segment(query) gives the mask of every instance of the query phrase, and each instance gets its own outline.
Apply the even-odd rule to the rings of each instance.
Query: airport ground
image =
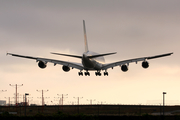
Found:
[[[89,117],[95,119],[101,119],[110,117],[114,119],[116,119],[114,118],[120,119],[118,118],[125,119],[145,119],[147,116],[149,120],[151,118],[154,120],[161,120],[163,115],[163,106],[140,105],[66,105],[60,106],[56,105],[56,106],[10,106],[0,106],[0,112],[2,113],[1,117],[2,117],[4,113],[9,113],[14,115],[11,116],[20,117],[27,116],[46,117],[46,118],[59,115],[75,117],[78,118],[77,115]],[[165,106],[164,109],[164,115],[166,119],[167,120],[173,120],[180,119],[180,106]]]

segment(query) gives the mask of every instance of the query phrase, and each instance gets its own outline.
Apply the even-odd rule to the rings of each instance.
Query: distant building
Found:
[[[6,105],[6,101],[4,100],[0,100],[0,106]]]

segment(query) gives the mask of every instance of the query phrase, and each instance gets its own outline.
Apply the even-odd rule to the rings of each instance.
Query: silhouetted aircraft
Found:
[[[101,76],[101,71],[105,70],[104,75],[104,76],[108,75],[107,69],[115,67],[118,66],[120,66],[122,71],[124,72],[128,71],[129,62],[130,63],[134,62],[136,63],[140,61],[142,61],[142,67],[144,68],[148,68],[149,66],[149,64],[147,60],[163,57],[171,55],[172,53],[163,54],[159,55],[138,58],[125,60],[111,63],[106,64],[103,56],[112,55],[112,54],[116,54],[116,52],[103,54],[99,54],[91,51],[89,51],[88,46],[86,33],[85,22],[83,19],[84,38],[85,46],[85,51],[82,56],[73,55],[57,53],[50,53],[52,54],[66,56],[71,57],[78,58],[82,60],[82,63],[77,63],[66,61],[57,60],[44,58],[27,56],[15,54],[9,53],[6,54],[18,57],[26,58],[35,60],[38,62],[38,66],[41,68],[46,68],[48,62],[53,63],[54,63],[54,65],[58,64],[63,65],[62,68],[65,72],[71,71],[70,70],[70,68],[75,68],[81,71],[77,74],[79,74],[79,76],[83,76],[83,72],[82,71],[85,70],[84,74],[86,75],[84,76],[90,76],[90,74],[88,71],[92,70],[96,71],[95,74],[97,76]]]

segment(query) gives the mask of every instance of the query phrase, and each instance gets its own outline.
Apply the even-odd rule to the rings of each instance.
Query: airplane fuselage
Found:
[[[89,58],[88,57],[88,56],[97,55],[99,54],[94,52],[89,51],[88,52],[84,52],[83,54],[82,61],[83,67],[84,65],[85,70],[101,70],[102,67],[105,62],[105,61],[104,57]]]

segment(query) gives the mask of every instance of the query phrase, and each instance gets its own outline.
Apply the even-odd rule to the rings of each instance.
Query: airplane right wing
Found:
[[[64,61],[51,59],[36,57],[34,57],[21,55],[9,53],[7,53],[7,55],[11,55],[17,57],[25,58],[29,59],[33,59],[37,61],[37,62],[41,61],[47,64],[48,62],[53,63],[54,63],[54,65],[58,64],[70,67],[75,68],[79,70],[83,70],[84,68],[82,64],[78,63]]]
[[[166,53],[168,54],[155,55],[157,56],[144,57],[132,59],[125,60],[112,63],[106,64],[105,63],[101,69],[104,70],[106,70],[110,68],[112,68],[116,66],[119,66],[127,64],[134,62],[136,62],[136,63],[140,61],[144,61],[157,58],[168,56],[174,53]]]

